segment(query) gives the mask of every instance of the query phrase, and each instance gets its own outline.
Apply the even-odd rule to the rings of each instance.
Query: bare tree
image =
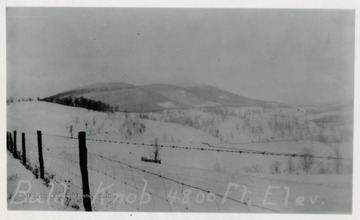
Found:
[[[289,174],[292,174],[295,170],[295,166],[292,158],[290,157],[288,157],[287,162],[287,169]]]
[[[158,161],[159,151],[158,138],[155,138],[154,145],[155,145],[154,158],[155,161]]]
[[[245,167],[244,166],[244,171],[247,173],[262,173],[263,171],[263,169],[261,165],[259,164],[253,164],[253,165]]]
[[[339,145],[336,145],[334,149],[335,155],[336,158],[338,158],[334,160],[335,166],[335,170],[336,174],[340,174],[342,171],[342,162],[340,158],[341,158],[341,153]]]
[[[73,125],[70,125],[69,128],[70,134],[72,139],[73,135]]]
[[[305,147],[302,150],[301,164],[302,168],[305,172],[307,175],[309,171],[310,170],[314,163],[313,150],[311,148]]]
[[[281,162],[279,161],[275,161],[270,167],[270,172],[273,174],[277,174],[281,172],[280,170],[281,168]]]

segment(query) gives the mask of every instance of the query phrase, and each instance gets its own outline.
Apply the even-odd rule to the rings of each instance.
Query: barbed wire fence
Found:
[[[243,200],[241,192],[233,192],[230,197],[219,190],[206,185],[187,181],[183,178],[176,177],[162,168],[160,164],[141,163],[124,157],[120,159],[111,155],[104,155],[100,152],[87,151],[86,141],[98,143],[108,143],[146,147],[156,147],[178,150],[201,151],[210,151],[220,153],[253,154],[293,157],[308,157],[332,160],[351,160],[351,158],[342,158],[272,152],[242,149],[210,148],[135,142],[87,138],[85,132],[79,132],[79,137],[72,137],[60,135],[43,133],[39,130],[35,133],[29,132],[22,132],[22,146],[18,148],[16,138],[16,131],[7,133],[7,150],[38,178],[42,180],[47,187],[53,187],[53,194],[62,194],[64,199],[62,204],[72,209],[90,211],[161,211],[184,212],[196,212],[236,210],[240,212],[280,212],[277,210]]]

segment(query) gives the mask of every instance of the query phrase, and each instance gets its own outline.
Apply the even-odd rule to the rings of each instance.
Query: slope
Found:
[[[157,84],[133,86],[128,84],[120,83],[111,83],[107,84],[97,84],[68,91],[45,98],[44,101],[50,101],[55,102],[69,97],[73,99],[81,97],[93,100],[104,102],[111,105],[117,106],[120,111],[133,112],[139,112],[160,111],[165,109],[188,108],[210,107],[211,108],[216,107],[233,106],[231,107],[256,106],[268,106],[279,105],[281,104],[264,101],[252,99],[221,90],[212,86],[193,84],[179,85],[161,84]]]

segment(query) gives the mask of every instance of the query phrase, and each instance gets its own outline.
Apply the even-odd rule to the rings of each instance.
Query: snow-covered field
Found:
[[[315,156],[335,156],[333,148],[339,148],[342,157],[352,157],[352,147],[350,143],[327,144],[314,141],[284,141],[234,144],[226,142],[202,130],[175,123],[138,118],[131,114],[118,113],[114,114],[90,111],[83,109],[42,102],[21,102],[8,105],[8,131],[17,130],[18,134],[25,131],[28,158],[35,168],[37,163],[37,142],[36,131],[41,130],[43,134],[44,164],[48,182],[44,183],[38,179],[34,179],[34,175],[8,154],[8,209],[54,210],[83,210],[82,199],[71,195],[82,193],[81,175],[79,166],[77,133],[82,130],[87,132],[88,163],[90,191],[93,194],[102,189],[108,193],[93,200],[93,210],[102,211],[161,211],[224,212],[274,212],[297,213],[351,213],[352,184],[351,163],[343,162],[342,167],[346,172],[334,174],[336,162],[326,159],[317,159],[307,175],[298,168],[302,162],[300,157],[289,159],[288,157],[208,151],[206,149],[243,149],[282,153],[301,153],[304,147],[310,148]],[[12,204],[16,191],[30,189],[29,193],[64,193],[64,187],[69,199],[63,201],[45,198],[34,202],[29,199],[24,199],[18,204]],[[154,158],[155,147],[131,144],[136,143],[154,144],[156,142],[160,145],[179,146],[203,149],[195,150],[172,148],[160,148],[159,153],[161,164],[142,162],[141,157]],[[272,174],[272,164],[279,162],[276,174]],[[30,181],[22,183],[21,188],[17,188],[21,179]],[[288,174],[290,162],[294,168]],[[324,174],[318,174],[322,167]],[[18,135],[18,147],[21,142]],[[41,202],[47,205],[36,205]]]

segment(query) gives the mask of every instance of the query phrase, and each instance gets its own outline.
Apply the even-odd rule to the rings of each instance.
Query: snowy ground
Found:
[[[94,199],[93,210],[102,211],[155,211],[230,212],[274,212],[297,213],[351,213],[352,174],[313,174],[309,175],[285,174],[286,157],[255,155],[244,155],[206,151],[193,151],[181,149],[161,148],[160,153],[161,164],[147,163],[140,161],[141,156],[152,157],[154,149],[152,147],[127,144],[92,141],[88,140],[87,145],[89,151],[88,160],[90,190],[93,195],[100,189],[105,189],[108,196]],[[66,183],[66,194],[69,198],[62,205],[51,199],[44,205],[31,203],[29,199],[23,203],[11,205],[11,200],[15,194],[20,180],[28,180],[32,187],[30,193],[48,193],[52,186],[47,186],[16,160],[8,155],[8,208],[19,210],[83,210],[82,200],[71,195],[81,194],[82,190],[78,160],[78,140],[46,135],[53,134],[70,137],[69,127],[72,126],[74,137],[77,137],[77,131],[87,130],[88,138],[110,140],[123,140],[120,124],[125,120],[121,115],[111,115],[53,104],[38,102],[12,103],[8,108],[8,131],[26,132],[27,153],[31,164],[37,164],[36,137],[35,130],[42,130],[43,136],[45,170],[49,182],[54,184],[53,194],[62,194]],[[143,120],[146,126],[146,132],[133,137],[129,142],[153,142],[156,137],[160,144],[166,144],[203,148],[210,147],[201,143],[203,142],[228,148],[251,149],[290,153],[299,153],[302,146],[310,145],[308,142],[282,142],[233,145],[222,143],[215,138],[199,130],[176,124]],[[255,173],[244,173],[244,167],[258,163],[266,170],[275,161],[281,161],[283,165],[281,174]],[[329,156],[333,152],[330,146],[319,143],[311,143],[318,156]],[[146,200],[148,193],[152,199]]]
[[[13,158],[13,154],[7,153],[7,187],[8,195],[7,193],[8,209],[11,210],[53,210],[51,211],[65,210],[65,208],[58,203],[59,200],[49,199],[44,195],[40,197],[39,194],[47,194],[51,191],[51,187],[46,187],[43,181],[35,177],[32,172],[28,170],[23,166],[19,160]],[[24,197],[25,192],[28,193],[28,197]]]

